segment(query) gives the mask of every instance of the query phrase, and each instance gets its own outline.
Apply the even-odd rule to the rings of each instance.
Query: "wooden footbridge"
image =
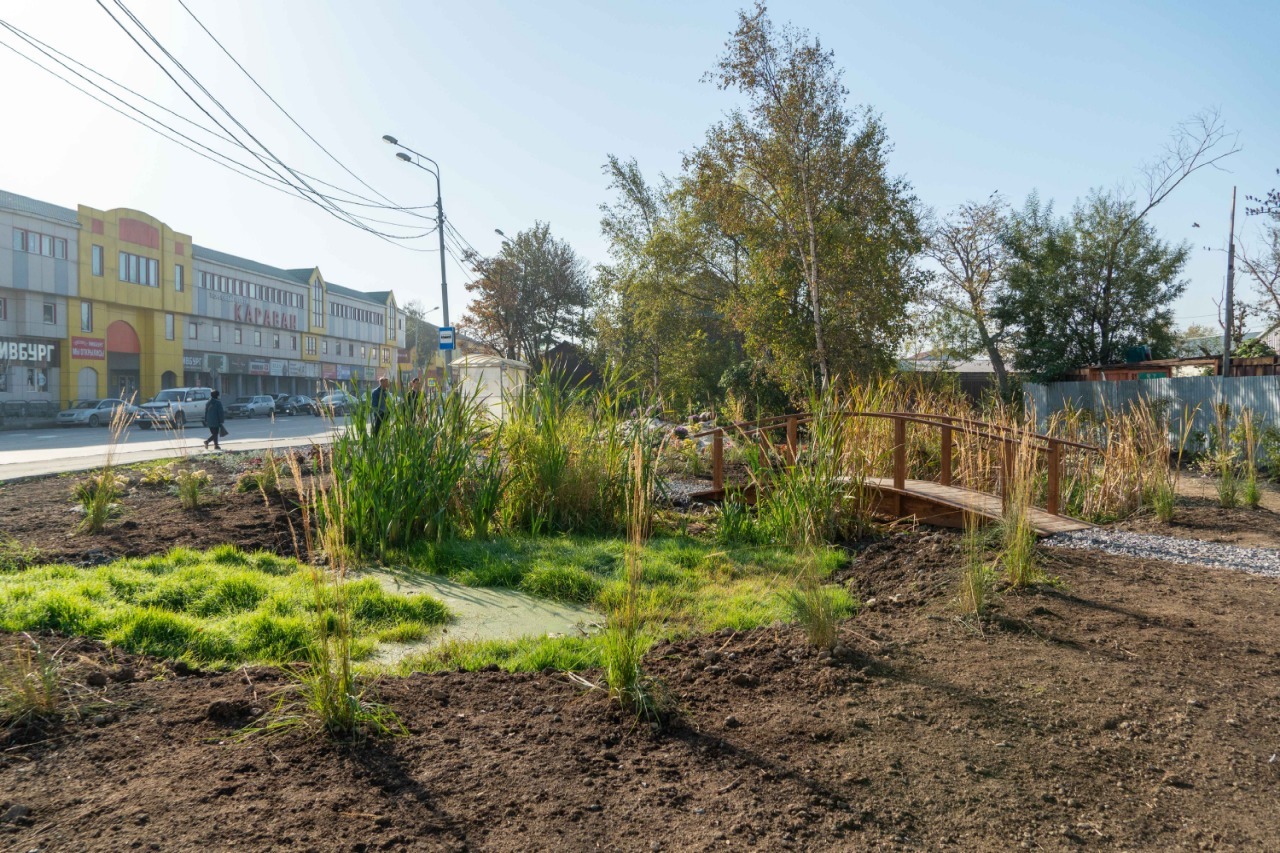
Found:
[[[865,487],[874,493],[877,515],[897,519],[911,518],[926,524],[961,528],[966,514],[989,520],[1001,519],[1020,444],[1028,443],[1032,451],[1044,457],[1047,480],[1045,507],[1032,507],[1029,518],[1039,536],[1085,529],[1094,525],[1060,513],[1063,455],[1067,447],[1097,453],[1100,448],[1043,434],[1020,432],[1006,426],[950,416],[901,412],[847,412],[840,417],[888,419],[893,423],[892,476],[866,478]],[[703,431],[690,437],[712,437],[712,488],[691,495],[694,499],[720,501],[726,496],[724,453],[724,438],[727,433],[774,448],[785,464],[803,463],[800,440],[801,427],[813,421],[811,414],[794,414]],[[954,450],[957,433],[989,441],[1001,448],[1001,471],[996,492],[986,492],[955,482]],[[940,433],[940,470],[937,482],[907,478],[907,428],[912,425],[927,427]],[[775,444],[769,436],[785,429],[785,444]],[[754,492],[747,488],[747,500],[754,500]]]

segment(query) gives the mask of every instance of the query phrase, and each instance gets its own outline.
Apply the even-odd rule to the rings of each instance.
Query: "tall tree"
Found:
[[[475,296],[461,325],[482,341],[492,346],[507,357],[532,361],[541,359],[552,346],[571,338],[581,338],[586,325],[585,314],[590,298],[590,283],[586,264],[566,241],[555,239],[547,223],[539,222],[505,243],[497,256],[488,258],[473,255],[468,258],[477,277],[465,287]]]
[[[1007,371],[1001,349],[1005,342],[1006,330],[992,313],[1006,283],[1008,254],[1004,241],[1006,204],[1000,195],[993,193],[985,202],[966,202],[944,219],[930,224],[927,230],[926,254],[939,267],[922,291],[924,301],[935,325],[944,329],[951,340],[961,342],[955,355],[966,358],[983,351],[989,358],[1002,395],[1007,396],[1009,391]]]
[[[1197,171],[1213,167],[1240,150],[1215,111],[1205,111],[1176,126],[1162,154],[1144,168],[1141,190],[1094,191],[1085,202],[1077,202],[1070,220],[1053,220],[1052,205],[1042,208],[1034,193],[1008,230],[1009,286],[995,313],[998,320],[1016,329],[1017,367],[1040,380],[1051,379],[1084,364],[1114,362],[1130,344],[1149,343],[1158,351],[1171,352],[1173,341],[1171,303],[1186,287],[1177,277],[1186,261],[1187,247],[1171,247],[1161,242],[1147,223],[1147,216]],[[1072,299],[1072,287],[1080,294]]]
[[[725,306],[739,285],[746,258],[739,241],[721,234],[692,198],[666,178],[650,185],[634,160],[623,161],[611,155],[604,169],[617,200],[602,206],[602,229],[610,244],[611,263],[599,267],[597,327],[598,342],[606,357],[621,365],[625,371],[641,376],[671,404],[706,401],[716,396],[717,383],[727,366],[741,360],[741,337],[725,318]]]
[[[733,111],[709,130],[705,143],[685,158],[689,192],[713,215],[720,233],[742,235],[755,269],[734,316],[754,357],[775,366],[774,370],[797,391],[815,374],[825,387],[835,371],[863,371],[887,364],[906,328],[906,307],[919,280],[911,260],[921,247],[914,200],[906,182],[887,176],[888,141],[882,124],[866,109],[852,115],[845,105],[847,94],[832,54],[806,32],[787,25],[775,30],[762,3],[739,16],[739,24],[710,78],[719,88],[743,93],[747,107]]]
[[[1160,240],[1153,227],[1143,220],[1135,220],[1136,203],[1097,191],[1075,207],[1070,218],[1054,218],[1052,205],[1043,206],[1033,194],[1022,211],[1013,214],[1006,238],[1010,259],[1007,288],[996,305],[996,319],[1015,330],[1016,368],[1039,382],[1058,378],[1083,365],[1115,363],[1123,358],[1126,348],[1149,343],[1158,355],[1172,355],[1175,342],[1172,303],[1185,289],[1187,283],[1180,278],[1189,252],[1187,245],[1173,246]]]

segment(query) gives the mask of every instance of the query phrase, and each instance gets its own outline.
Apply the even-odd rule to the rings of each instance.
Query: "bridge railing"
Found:
[[[935,429],[940,433],[940,463],[939,484],[953,486],[955,437],[958,433],[999,443],[1002,449],[1001,460],[1000,495],[1007,502],[1018,449],[1025,444],[1045,458],[1047,475],[1046,510],[1053,515],[1060,515],[1062,474],[1064,451],[1069,448],[1091,452],[1102,452],[1097,446],[970,418],[926,413],[851,411],[836,415],[842,418],[867,418],[891,420],[893,427],[892,464],[892,482],[894,490],[900,493],[905,490],[907,477],[907,426],[912,423]],[[712,491],[722,492],[724,488],[724,436],[728,430],[742,436],[765,437],[774,430],[785,429],[785,444],[780,447],[787,464],[795,464],[799,456],[799,428],[813,420],[811,412],[774,417],[705,430],[689,437],[694,438],[710,436],[712,440]]]

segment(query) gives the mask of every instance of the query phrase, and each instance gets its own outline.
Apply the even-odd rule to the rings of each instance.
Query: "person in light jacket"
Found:
[[[223,405],[220,400],[220,394],[219,390],[213,390],[205,410],[205,422],[210,431],[210,436],[203,441],[206,450],[212,442],[214,450],[220,450],[219,438],[225,419]]]

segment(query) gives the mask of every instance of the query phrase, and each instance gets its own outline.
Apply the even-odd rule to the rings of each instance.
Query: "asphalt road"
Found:
[[[68,427],[0,432],[0,481],[49,474],[92,469],[103,465],[110,450],[115,463],[123,464],[206,452],[201,444],[209,432],[198,424],[186,430],[144,429],[130,426],[112,451],[108,428]],[[346,423],[345,417],[333,422],[310,414],[276,418],[231,419],[226,426],[230,434],[220,442],[224,450],[255,450],[273,447],[305,446],[313,442],[324,443],[330,440],[335,428],[341,429]]]

